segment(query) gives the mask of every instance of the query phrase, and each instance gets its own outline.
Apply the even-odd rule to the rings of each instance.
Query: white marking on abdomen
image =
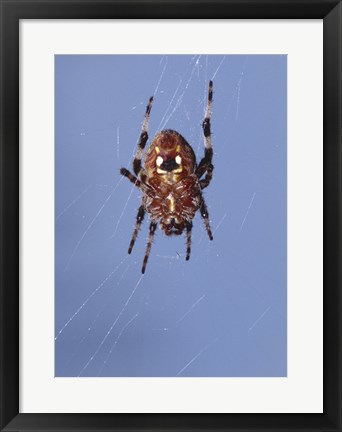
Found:
[[[175,202],[174,197],[172,193],[172,192],[167,196],[167,200],[171,201],[170,202],[170,210],[172,213],[175,209]]]

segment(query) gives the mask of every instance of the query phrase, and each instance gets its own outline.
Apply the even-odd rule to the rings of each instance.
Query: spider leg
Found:
[[[205,179],[200,183],[202,189],[208,186],[211,180],[212,176],[213,168],[212,161],[213,153],[211,137],[211,124],[210,122],[211,118],[213,95],[213,83],[211,80],[209,83],[208,99],[207,106],[204,119],[202,124],[204,136],[204,142],[205,152],[204,156],[199,163],[196,172],[197,177],[200,178],[207,172]]]
[[[212,232],[210,226],[209,220],[209,216],[206,204],[203,197],[202,196],[202,201],[201,205],[200,210],[201,215],[204,220],[205,226],[210,240],[213,240],[213,237]]]
[[[148,139],[148,130],[151,108],[152,108],[153,96],[149,99],[149,101],[146,110],[145,116],[139,140],[138,147],[135,157],[133,161],[133,169],[135,174],[138,175],[141,169],[141,161],[144,149]]]
[[[186,260],[188,260],[190,259],[191,247],[191,237],[192,229],[193,225],[192,222],[186,222],[187,236],[187,249]]]
[[[141,270],[144,275],[145,271],[147,263],[150,253],[152,245],[153,240],[157,226],[157,223],[155,222],[151,222],[149,230],[149,236],[146,251],[143,263],[142,270]]]
[[[204,134],[205,156],[209,156],[211,160],[212,154],[211,129],[211,125],[210,122],[212,109],[213,93],[213,82],[211,81],[209,82],[208,99],[207,106],[205,114],[205,117],[202,125]]]
[[[206,173],[205,178],[199,181],[199,182],[201,189],[203,189],[207,187],[210,183],[213,176],[213,168],[214,168],[212,164],[208,164]]]
[[[132,250],[134,245],[142,222],[144,218],[145,212],[143,205],[141,205],[138,210],[137,216],[136,219],[136,223],[132,238],[129,246],[128,253],[129,254],[131,254]]]
[[[135,185],[135,186],[140,187],[141,183],[140,180],[135,177],[130,171],[125,168],[121,168],[120,170],[120,174],[123,176],[124,176],[129,179],[129,181]]]
[[[203,129],[204,141],[204,156],[199,163],[197,168],[196,173],[199,179],[207,170],[207,165],[211,163],[213,156],[213,148],[211,140],[211,134],[210,121],[213,102],[213,83],[211,80],[209,83],[208,101],[203,122],[202,125]]]

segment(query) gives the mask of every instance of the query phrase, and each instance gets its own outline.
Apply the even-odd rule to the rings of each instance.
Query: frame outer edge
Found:
[[[19,17],[26,14],[31,4],[29,16],[39,18],[38,3],[45,11],[50,3],[59,4],[62,10],[66,10],[62,1],[58,2],[25,0],[21,2],[0,0],[0,90],[2,94],[0,101],[0,243],[0,310],[1,314],[0,367],[0,430],[57,430],[53,425],[53,415],[48,415],[49,419],[46,424],[42,418],[48,418],[41,414],[19,414],[19,349],[17,336],[19,336],[19,289],[18,269],[19,257],[18,219],[19,173],[19,134],[17,121],[19,114],[19,55]],[[325,371],[328,375],[324,385],[324,393],[327,400],[324,411],[329,423],[312,429],[308,424],[293,428],[279,424],[279,430],[320,430],[341,431],[341,393],[342,389],[340,355],[342,341],[341,336],[341,313],[342,307],[340,291],[341,241],[340,217],[342,208],[341,195],[341,93],[342,7],[340,2],[324,18],[324,55],[328,54],[328,61],[324,63],[324,88],[329,90],[324,97],[324,138],[334,148],[330,149],[324,164],[326,175],[328,166],[333,168],[329,177],[325,176],[327,183],[323,190],[327,197],[323,203],[330,206],[332,210],[324,213],[325,224],[324,231],[329,237],[325,242],[325,252],[329,243],[331,249],[324,260],[325,272],[332,272],[323,279],[328,285],[329,296],[324,295],[324,309],[325,317],[329,312],[329,320],[325,320],[324,338],[327,336],[325,347],[328,351],[324,357]],[[58,430],[99,430],[90,424],[84,428],[78,423],[77,428],[61,414]],[[156,430],[152,422],[143,423],[138,428],[125,426],[124,430]],[[262,430],[260,426],[252,425],[247,430]],[[322,7],[328,8],[328,2],[315,2]],[[49,13],[44,18],[51,18],[57,11]],[[161,430],[176,429],[165,425]],[[246,2],[244,6],[248,9],[251,2]],[[176,428],[191,431],[190,427],[181,428]],[[329,100],[329,116],[326,110]],[[95,3],[89,2],[77,1],[77,3]],[[253,11],[259,2],[255,1]],[[107,426],[100,430],[109,430]],[[96,423],[101,424],[100,418]],[[222,429],[222,423],[218,427]],[[332,292],[334,286],[336,291]]]
[[[342,77],[341,73],[342,49],[342,3],[340,2],[324,19],[324,109],[323,120],[324,150],[323,164],[324,170],[324,208],[323,212],[324,220],[324,254],[323,258],[324,270],[323,317],[324,315],[323,342],[324,349],[323,353],[324,375],[323,389],[324,397],[324,413],[337,430],[341,431],[341,392],[342,388],[341,357],[342,336],[341,315],[342,308],[341,283],[341,241],[342,237],[341,226],[342,205],[341,194],[341,168],[342,164],[341,155],[342,135],[341,128],[342,106]]]
[[[0,144],[0,243],[0,294],[1,304],[0,376],[1,380],[0,391],[0,430],[19,413],[19,408],[19,255],[19,133],[19,31],[18,18],[11,11],[11,5],[1,0],[0,4],[1,44],[0,82],[1,88],[0,123],[1,127]]]

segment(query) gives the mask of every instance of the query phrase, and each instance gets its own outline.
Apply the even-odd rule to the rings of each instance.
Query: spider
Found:
[[[208,100],[205,115],[202,125],[204,136],[204,156],[198,164],[193,149],[181,134],[174,130],[169,129],[158,132],[144,154],[144,168],[141,162],[143,154],[148,138],[148,128],[153,99],[153,95],[149,100],[135,157],[133,161],[133,170],[135,175],[125,168],[121,168],[120,173],[141,190],[142,194],[141,204],[138,210],[134,232],[127,253],[131,253],[146,212],[150,219],[149,236],[141,272],[145,273],[146,268],[158,222],[162,230],[167,236],[180,235],[186,230],[187,243],[186,260],[189,260],[191,251],[191,233],[193,225],[192,220],[199,209],[210,240],[213,240],[207,207],[201,191],[209,185],[213,175],[211,131],[210,123],[212,107],[213,91],[213,82],[209,81]]]

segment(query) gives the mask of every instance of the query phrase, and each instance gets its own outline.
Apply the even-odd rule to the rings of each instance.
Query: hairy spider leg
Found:
[[[202,201],[201,205],[200,210],[201,215],[204,220],[205,226],[210,240],[213,240],[213,237],[212,232],[210,226],[209,220],[209,216],[206,204],[204,199],[202,196]]]
[[[206,173],[206,175],[204,179],[200,181],[200,186],[202,190],[209,185],[212,178],[213,170],[214,168],[212,164],[213,151],[212,147],[211,134],[211,124],[210,122],[211,118],[213,95],[213,83],[211,80],[209,83],[208,98],[206,110],[204,119],[202,125],[204,136],[204,144],[205,152],[204,156],[199,163],[196,170],[196,174],[199,179]]]
[[[153,95],[149,100],[146,110],[144,121],[142,126],[142,130],[140,136],[138,146],[135,157],[133,161],[133,169],[135,174],[137,175],[140,173],[141,169],[141,161],[144,149],[148,139],[148,129],[150,117],[151,107],[152,109]]]
[[[149,100],[146,110],[145,116],[139,140],[138,147],[135,157],[133,161],[133,169],[135,174],[138,175],[141,171],[141,161],[144,148],[148,139],[148,129],[151,109],[152,107],[153,95]],[[141,181],[134,176],[129,170],[125,168],[121,168],[120,171],[121,175],[122,175],[129,179],[129,181],[138,187],[142,186],[141,185]]]
[[[143,206],[144,205],[141,205],[138,210],[138,211],[136,219],[136,223],[132,238],[129,246],[128,253],[129,254],[131,254],[133,248],[139,231],[140,227],[145,215],[145,210]]]
[[[204,134],[205,156],[206,156],[206,152],[208,154],[211,159],[212,155],[212,151],[211,132],[211,125],[210,123],[212,110],[213,92],[213,82],[211,81],[209,82],[208,99],[207,104],[204,121],[203,121],[202,125]]]
[[[157,223],[155,222],[151,222],[149,230],[149,236],[144,259],[142,268],[142,272],[144,275],[150,253],[155,233],[157,227]]]
[[[213,168],[214,170],[213,164],[208,164],[206,168],[206,173],[205,178],[199,181],[199,184],[202,190],[208,186],[209,186],[213,176]]]
[[[125,168],[121,168],[120,170],[120,174],[123,176],[124,176],[129,179],[129,181],[135,185],[135,186],[140,187],[141,183],[131,172]]]
[[[187,249],[186,260],[188,260],[190,259],[191,249],[191,239],[192,229],[193,225],[192,222],[186,222],[187,236]]]

